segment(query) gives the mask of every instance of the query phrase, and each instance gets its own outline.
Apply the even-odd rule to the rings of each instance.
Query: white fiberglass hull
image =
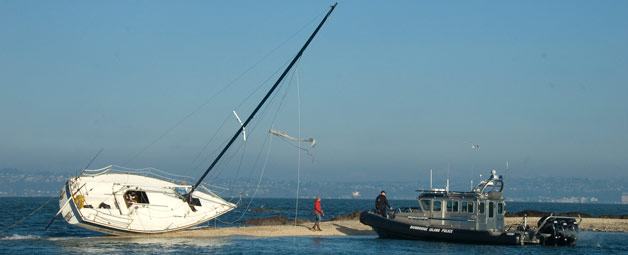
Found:
[[[181,191],[189,187],[160,179],[136,174],[120,173],[104,173],[91,176],[82,176],[69,179],[61,190],[60,201],[61,215],[68,223],[99,232],[116,235],[133,234],[149,234],[169,232],[189,228],[206,222],[234,209],[236,205],[228,202],[210,192],[194,191],[192,196],[197,202],[192,207],[181,195]]]

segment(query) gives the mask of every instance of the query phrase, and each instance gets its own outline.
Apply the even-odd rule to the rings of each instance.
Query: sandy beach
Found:
[[[303,223],[296,226],[292,225],[247,226],[245,227],[226,227],[197,229],[153,235],[156,237],[207,237],[212,236],[216,237],[229,236],[275,237],[298,236],[346,236],[375,235],[375,232],[368,226],[362,224],[357,220],[326,221],[321,223],[321,227],[323,231],[313,231],[309,229],[311,223]],[[628,219],[583,218],[581,224],[581,231],[625,232],[628,232]],[[505,224],[514,224],[522,222],[522,218],[518,217],[508,217]],[[536,224],[538,217],[528,217],[529,224]]]

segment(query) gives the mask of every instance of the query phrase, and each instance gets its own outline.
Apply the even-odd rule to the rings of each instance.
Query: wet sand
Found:
[[[376,235],[374,231],[368,226],[362,224],[357,220],[344,220],[340,221],[331,221],[321,222],[321,227],[323,231],[310,231],[311,223],[304,223],[296,226],[292,225],[249,226],[243,227],[226,227],[197,229],[153,235],[155,237],[170,237],[174,238],[181,237],[213,237],[236,236],[268,237],[307,236],[347,236]],[[612,219],[590,218],[583,218],[580,227],[582,231],[622,232],[628,232],[628,219]],[[509,217],[505,219],[507,225],[511,224],[522,223],[522,217]],[[539,218],[537,217],[528,217],[528,225],[535,225]]]

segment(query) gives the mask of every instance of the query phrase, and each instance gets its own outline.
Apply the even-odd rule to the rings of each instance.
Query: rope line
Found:
[[[28,218],[29,218],[46,206],[51,201],[57,197],[51,197],[39,207],[34,210],[29,214],[25,216],[11,225],[5,228],[1,231],[0,232],[8,233],[7,230],[8,230],[15,227],[19,225],[25,220]]]

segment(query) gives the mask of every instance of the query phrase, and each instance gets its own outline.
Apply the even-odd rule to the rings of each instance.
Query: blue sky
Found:
[[[398,1],[392,2],[342,1],[298,65],[303,135],[318,138],[314,160],[305,156],[302,167],[305,178],[344,180],[402,180],[423,178],[431,167],[443,176],[447,170],[463,180],[492,168],[502,169],[508,159],[512,175],[628,177],[628,49],[628,3],[621,1]],[[255,89],[281,69],[297,51],[331,3],[324,1],[248,1],[244,2],[174,1],[93,2],[75,1],[0,1],[0,166],[32,170],[66,171],[83,166],[100,147],[105,149],[93,167],[115,164],[137,167],[151,166],[196,176],[209,162],[210,153],[238,127],[230,115],[233,109],[246,116],[263,93]],[[232,151],[220,171],[228,175],[234,172],[239,153],[254,159],[259,152],[283,95],[287,94],[274,126],[294,134],[298,133],[296,78],[286,81],[253,130],[245,151]],[[269,176],[292,178],[296,165],[296,150],[284,143],[273,141]],[[138,156],[132,157],[187,115],[208,101],[205,106]],[[241,78],[217,97],[210,97],[244,73]],[[218,129],[218,136],[206,149],[202,148]],[[471,150],[471,142],[481,145],[479,150]],[[194,160],[200,151],[202,161]]]

